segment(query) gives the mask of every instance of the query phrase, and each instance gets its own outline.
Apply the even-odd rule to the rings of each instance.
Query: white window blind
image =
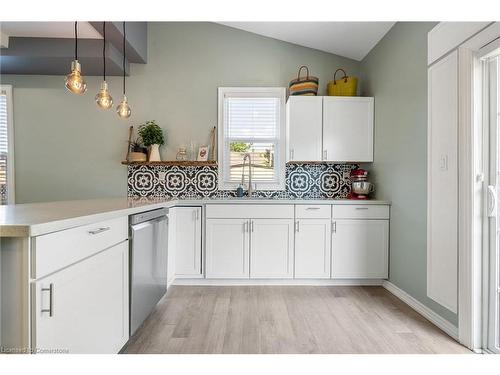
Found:
[[[273,190],[284,189],[284,154],[285,147],[284,112],[284,89],[280,88],[219,88],[219,184],[222,189],[232,189],[237,187],[242,179],[244,155],[249,154],[252,161],[252,181],[258,190]],[[245,183],[248,183],[248,162],[244,169],[245,177]]]
[[[13,196],[14,192],[13,185],[13,155],[12,151],[13,147],[12,140],[12,130],[11,95],[12,91],[10,86],[0,86],[0,204],[4,205],[6,204],[13,203]]]

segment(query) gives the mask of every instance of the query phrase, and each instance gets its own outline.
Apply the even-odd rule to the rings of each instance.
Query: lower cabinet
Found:
[[[39,352],[49,352],[53,350],[69,351],[71,353],[117,353],[127,341],[129,336],[129,291],[128,276],[129,268],[128,255],[129,249],[127,240],[68,267],[40,279],[33,284],[35,298],[32,315],[33,319],[33,346]]]
[[[360,219],[360,220],[352,219],[333,220],[332,247],[332,278],[336,279],[357,278],[369,278],[382,279],[388,277],[388,248],[389,220]]]
[[[206,219],[206,278],[293,278],[293,219]]]
[[[281,278],[279,279],[293,278],[293,243],[294,239],[292,219],[252,219],[250,222],[250,278]]]
[[[298,219],[295,224],[295,278],[330,279],[331,251],[331,219]]]
[[[202,220],[201,207],[174,207],[169,210],[169,215],[171,211],[171,218],[170,222],[174,224],[174,234],[172,239],[172,246],[175,250],[175,269],[176,277],[182,278],[202,277]]]
[[[249,278],[249,221],[246,219],[207,219],[206,224],[206,278]]]

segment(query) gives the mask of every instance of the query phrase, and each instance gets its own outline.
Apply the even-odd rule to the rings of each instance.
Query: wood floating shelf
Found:
[[[154,161],[134,162],[122,161],[121,164],[126,165],[141,165],[152,166],[156,165],[161,166],[195,166],[199,167],[206,166],[217,166],[217,161],[185,161],[169,160],[167,161]]]

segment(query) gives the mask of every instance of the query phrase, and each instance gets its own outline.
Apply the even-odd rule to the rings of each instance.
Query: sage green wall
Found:
[[[127,94],[133,113],[130,121],[120,121],[114,111],[99,111],[93,101],[101,79],[97,77],[87,77],[88,91],[83,97],[70,94],[65,90],[63,76],[25,76],[1,75],[1,83],[14,85],[16,203],[102,197],[126,195],[126,167],[119,164],[125,156],[129,125],[137,125],[153,118],[166,130],[167,145],[162,148],[162,158],[173,159],[179,145],[189,145],[191,140],[199,144],[208,144],[210,128],[217,122],[217,86],[285,86],[297,73],[298,66],[304,64],[309,66],[311,73],[320,78],[320,95],[326,92],[326,84],[337,67],[343,67],[353,74],[359,74],[359,62],[249,33],[213,23],[162,23],[149,23],[148,63],[144,65],[132,64],[127,83]],[[107,80],[116,103],[120,100],[121,80],[116,76]]]
[[[426,235],[427,179],[427,33],[436,23],[402,22],[396,24],[367,56],[362,62],[363,85],[362,94],[375,97],[375,161],[371,167],[372,175],[376,184],[378,198],[392,200],[391,213],[390,252],[390,281],[455,325],[457,324],[457,315],[428,298],[426,291]]]

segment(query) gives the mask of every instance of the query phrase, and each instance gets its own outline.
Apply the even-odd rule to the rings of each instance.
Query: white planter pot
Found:
[[[159,151],[159,146],[158,144],[154,144],[150,146],[149,155],[149,161],[161,161],[161,159]]]

